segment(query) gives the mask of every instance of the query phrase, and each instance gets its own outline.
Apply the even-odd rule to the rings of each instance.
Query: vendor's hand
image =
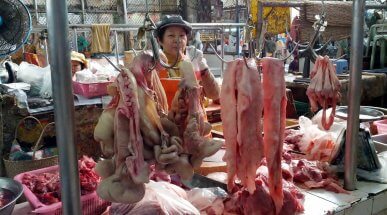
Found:
[[[204,56],[202,51],[195,48],[196,47],[191,46],[189,47],[187,47],[188,54],[194,66],[195,71],[202,71],[209,68],[208,67],[206,60],[203,56]]]

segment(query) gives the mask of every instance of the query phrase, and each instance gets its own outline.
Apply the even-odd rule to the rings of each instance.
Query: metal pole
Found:
[[[85,0],[81,0],[81,4],[82,16],[82,23],[84,24],[86,19],[85,8]]]
[[[74,37],[74,48],[77,53],[78,51],[77,36],[77,29],[75,28],[73,29]]]
[[[224,40],[224,27],[222,27],[221,32],[221,56],[223,60],[224,58],[224,45],[225,47]],[[224,67],[224,63],[222,60],[221,62],[221,78],[223,78]]]
[[[373,5],[375,4],[368,4],[370,5],[366,5],[365,8],[368,9],[387,9],[387,4]]]
[[[363,30],[364,20],[365,4],[365,0],[354,0],[353,3],[352,34],[351,45],[350,72],[349,93],[349,113],[347,121],[345,152],[345,169],[344,188],[348,190],[356,190],[356,171],[357,163],[356,161],[359,130],[359,128],[360,96],[360,91],[362,67],[363,53],[363,37],[364,39]]]
[[[128,20],[127,12],[128,14],[127,9],[127,1],[125,0],[123,0],[123,4],[124,18],[124,24],[128,24],[129,21]]]
[[[263,5],[261,1],[258,1],[258,6],[257,19],[256,36],[256,41],[257,39],[256,46],[256,50],[260,52],[261,48],[261,40],[260,42],[261,36],[263,25]],[[259,52],[258,54],[260,54]]]
[[[47,38],[44,38],[45,53],[46,60],[46,64],[49,65],[50,64],[49,59],[48,47]]]
[[[268,7],[301,7],[305,5],[305,2],[278,2],[272,1],[274,2],[270,2],[264,1],[266,2],[262,2],[263,6]]]
[[[81,7],[82,13],[81,11],[82,17],[82,22],[80,23],[85,24],[86,18],[85,4],[85,0],[81,0]],[[84,32],[82,33],[83,37],[87,38],[86,37],[86,32]]]
[[[115,48],[115,53],[117,65],[119,65],[119,60],[118,47],[119,43],[118,45],[118,38],[117,31],[114,31]]]
[[[240,52],[239,46],[240,44],[240,29],[241,28],[237,27],[237,33],[236,35],[237,39],[236,44],[236,48],[237,56],[239,56]],[[236,0],[236,23],[239,23],[239,3],[238,1],[240,0]]]
[[[78,168],[76,149],[74,139],[74,105],[72,85],[70,55],[69,45],[67,40],[68,36],[68,15],[67,4],[65,0],[47,0],[46,4],[47,18],[47,24],[49,31],[48,35],[50,43],[50,52],[51,72],[54,103],[54,110],[56,126],[56,134],[59,151],[59,166],[61,181],[61,194],[63,213],[65,215],[81,215],[80,190]]]
[[[39,22],[39,16],[38,9],[37,0],[34,0],[34,6],[35,12],[36,24],[40,23]]]

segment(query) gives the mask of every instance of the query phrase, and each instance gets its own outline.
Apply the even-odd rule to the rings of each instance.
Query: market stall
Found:
[[[246,36],[244,42],[249,46],[242,55],[237,54],[232,60],[224,61],[224,49],[212,50],[220,60],[217,66],[221,68],[220,83],[210,71],[211,67],[203,59],[203,52],[195,48],[192,54],[188,48],[181,53],[181,46],[192,29],[208,29],[221,33],[221,44],[227,28],[243,28],[246,34],[251,34],[252,24],[214,23],[195,23],[191,25],[178,16],[165,16],[156,25],[147,12],[142,26],[116,25],[113,34],[116,46],[112,58],[101,53],[102,59],[95,60],[117,72],[106,84],[104,95],[88,98],[73,94],[78,77],[88,76],[83,70],[70,74],[72,55],[61,50],[69,50],[68,30],[91,29],[88,25],[69,25],[66,1],[48,0],[47,5],[47,29],[49,45],[49,57],[53,103],[39,108],[23,108],[8,95],[2,95],[1,116],[3,131],[0,136],[8,145],[10,152],[15,152],[14,143],[21,142],[19,127],[31,126],[24,119],[36,119],[42,129],[34,146],[30,163],[38,162],[36,151],[47,125],[55,124],[55,138],[58,150],[56,164],[32,169],[10,177],[23,186],[26,202],[17,202],[12,214],[55,214],[153,214],[157,213],[188,214],[382,214],[386,211],[387,192],[386,161],[387,141],[383,121],[387,113],[384,100],[387,89],[387,78],[385,74],[358,72],[363,70],[363,32],[365,1],[353,0],[351,49],[357,51],[351,52],[348,75],[337,74],[338,65],[327,56],[321,57],[314,45],[325,24],[323,11],[315,24],[315,37],[305,45],[295,41],[295,46],[283,56],[272,53],[272,57],[261,57],[270,53],[261,46],[269,44],[262,17],[263,7],[301,7],[305,2],[258,2],[256,37]],[[124,31],[138,29],[137,37],[146,41],[148,51],[132,49],[133,59],[122,65],[126,59],[120,59],[118,47],[117,31]],[[294,55],[308,49],[310,62],[314,64],[308,77],[297,77],[301,72],[290,75],[285,69],[289,58],[296,59]],[[180,32],[171,55],[163,35],[169,28]],[[293,99],[309,104],[313,117],[297,116]],[[381,99],[380,107],[370,107],[369,102]],[[181,73],[178,79],[170,74]],[[169,77],[160,77],[164,71]],[[20,198],[20,188],[15,198]]]

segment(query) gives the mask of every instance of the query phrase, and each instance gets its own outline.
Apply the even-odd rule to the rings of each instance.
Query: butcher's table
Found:
[[[369,105],[385,107],[387,105],[385,100],[387,93],[387,78],[386,74],[382,73],[369,73],[363,72],[362,75],[361,86],[359,86],[361,89],[360,97],[361,99],[361,105]],[[308,99],[306,95],[306,91],[309,84],[305,83],[293,82],[294,78],[300,78],[300,76],[294,76],[289,74],[285,77],[286,81],[286,87],[292,90],[294,100],[308,103]],[[339,77],[341,85],[341,100],[340,105],[347,105],[348,103],[349,79],[349,75],[340,75]]]
[[[387,184],[362,181],[357,181],[357,190],[349,192],[351,194],[339,194],[321,189],[308,190],[300,189],[305,196],[304,204],[305,212],[296,215],[330,215],[334,214],[343,215],[387,215]],[[205,174],[216,171],[226,171],[226,164],[221,160],[225,152],[223,148],[214,155],[204,159],[201,170],[196,172]]]

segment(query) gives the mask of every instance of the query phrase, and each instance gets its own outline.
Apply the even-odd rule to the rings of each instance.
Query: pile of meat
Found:
[[[106,110],[102,114],[95,128],[94,137],[101,145],[102,151],[106,159],[98,163],[96,170],[102,179],[97,189],[98,195],[103,199],[113,202],[131,204],[139,201],[144,197],[146,188],[145,184],[149,182],[150,166],[154,164],[156,168],[169,174],[176,173],[183,179],[190,179],[193,175],[194,169],[200,166],[203,158],[212,155],[222,146],[221,142],[207,137],[211,130],[211,125],[204,118],[204,110],[200,103],[201,88],[196,79],[192,64],[184,61],[179,64],[182,77],[178,91],[169,110],[165,93],[157,74],[161,67],[160,65],[153,66],[153,59],[150,53],[145,52],[135,57],[128,69],[123,68],[115,83],[108,90],[113,99]],[[148,68],[154,68],[150,72]]]
[[[60,175],[58,171],[55,172],[38,174],[37,175],[29,174],[24,174],[22,179],[22,183],[35,194],[41,203],[48,205],[61,201]],[[94,168],[96,164],[93,159],[85,156],[80,160],[79,167],[79,173],[80,181],[81,195],[85,195],[91,193],[95,191],[100,180],[100,177],[95,173]]]
[[[312,111],[315,112],[317,111],[319,106],[323,107],[322,123],[323,129],[329,130],[334,121],[335,112],[337,103],[341,97],[340,90],[340,83],[337,77],[335,68],[330,60],[328,56],[323,57],[318,55],[314,67],[310,75],[311,81],[307,89],[307,95],[309,99]],[[328,122],[326,118],[326,109],[331,105],[332,109]]]

